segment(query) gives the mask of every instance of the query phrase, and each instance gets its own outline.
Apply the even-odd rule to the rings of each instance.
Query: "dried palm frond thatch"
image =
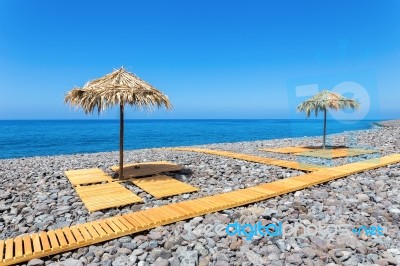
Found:
[[[309,99],[300,104],[297,108],[297,112],[305,112],[307,117],[310,117],[312,111],[314,111],[316,116],[318,115],[318,112],[323,111],[324,113],[324,124],[323,147],[325,150],[326,144],[326,114],[328,109],[336,110],[340,110],[344,109],[349,108],[354,110],[359,108],[360,104],[356,101],[352,99],[349,99],[337,93],[331,92],[327,90],[323,90],[323,91],[315,95]]]
[[[132,106],[151,110],[156,107],[164,107],[171,110],[172,106],[167,96],[149,84],[123,68],[121,68],[101,78],[88,82],[81,88],[75,88],[66,94],[65,102],[80,107],[87,113],[92,113],[96,110],[100,113],[106,109],[114,106],[119,105],[120,109],[120,177],[123,178],[123,152],[124,108],[125,104]]]
[[[116,105],[123,105],[127,104],[133,106],[141,108],[147,108],[160,107],[165,106],[168,110],[172,107],[168,97],[158,90],[133,74],[128,72],[123,68],[121,68],[101,78],[86,83],[83,88],[75,88],[68,93],[65,98],[65,102],[81,107],[86,113],[92,113],[95,109],[99,112]]]

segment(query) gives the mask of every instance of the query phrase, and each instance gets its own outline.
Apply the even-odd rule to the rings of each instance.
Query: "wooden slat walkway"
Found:
[[[268,158],[251,155],[227,151],[215,150],[196,148],[169,148],[171,149],[181,151],[197,152],[202,153],[222,156],[237,159],[258,163],[270,165],[279,166],[285,168],[293,169],[310,172],[325,168],[322,166],[316,165],[298,162],[289,161],[278,159]]]
[[[166,172],[178,171],[182,169],[182,166],[172,163],[165,161],[160,161],[156,162],[148,162],[138,163],[124,164],[124,178],[128,178],[146,176],[163,173]],[[120,167],[116,165],[111,167],[112,171],[118,172]]]
[[[28,261],[34,258],[39,258],[75,249],[97,243],[143,231],[162,225],[168,224],[194,217],[263,200],[319,184],[356,173],[400,162],[400,154],[395,154],[378,159],[374,159],[321,170],[300,176],[280,180],[230,192],[162,206],[86,223],[64,228],[20,236],[5,240],[0,240],[0,265],[9,265]]]
[[[115,207],[118,207],[134,203],[142,202],[142,199],[128,189],[116,182],[111,182],[113,183],[100,184],[88,186],[79,186],[75,187],[76,190],[83,203],[84,203],[89,212],[93,212],[99,210]]]
[[[306,152],[311,151],[316,149],[320,149],[322,147],[316,146],[306,146],[302,147],[290,147],[272,148],[262,148],[259,150],[270,152],[286,154],[297,153]]]
[[[302,147],[294,147],[272,148],[264,148],[259,150],[271,152],[286,154],[293,154],[301,156],[317,157],[330,159],[344,157],[349,157],[361,155],[366,154],[376,153],[379,151],[373,150],[362,149],[356,148],[349,148],[341,146],[334,147],[330,147],[324,150],[319,146],[306,146]]]
[[[171,177],[163,175],[158,175],[154,176],[141,178],[132,179],[132,183],[139,187],[143,190],[150,194],[158,199],[169,196],[198,191],[198,189],[190,185],[177,180]]]
[[[64,172],[67,177],[73,186],[92,184],[104,182],[111,182],[112,178],[99,168],[92,168],[88,169],[70,170]]]
[[[318,150],[314,150],[305,152],[295,153],[295,155],[303,156],[316,157],[331,159],[335,158],[346,157],[350,157],[362,155],[367,154],[377,153],[377,151],[373,150],[360,149],[350,148],[342,148],[338,149],[334,149]]]

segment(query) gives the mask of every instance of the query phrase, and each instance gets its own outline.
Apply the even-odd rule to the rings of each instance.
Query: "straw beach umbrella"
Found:
[[[95,109],[100,113],[107,108],[115,106],[119,106],[120,112],[120,141],[119,176],[123,179],[123,151],[124,129],[124,107],[126,104],[139,108],[152,109],[155,107],[164,107],[171,110],[172,106],[167,96],[152,86],[126,70],[123,67],[103,77],[86,83],[82,88],[75,88],[68,92],[65,98],[65,102],[82,108],[87,113],[93,113]]]
[[[335,110],[340,110],[348,108],[353,109],[357,109],[361,106],[356,100],[346,98],[339,94],[331,92],[327,90],[323,90],[323,91],[315,95],[309,99],[300,104],[297,108],[297,112],[305,112],[308,118],[313,110],[317,116],[319,111],[324,111],[324,122],[323,143],[323,150],[326,146],[326,117],[328,109]]]

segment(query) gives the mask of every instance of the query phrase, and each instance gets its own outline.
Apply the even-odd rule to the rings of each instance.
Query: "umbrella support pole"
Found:
[[[123,155],[124,137],[124,108],[123,104],[120,104],[120,141],[119,160],[119,178],[123,178]]]
[[[324,109],[324,125],[323,140],[323,149],[326,149],[326,123],[327,115],[327,111],[328,110]]]

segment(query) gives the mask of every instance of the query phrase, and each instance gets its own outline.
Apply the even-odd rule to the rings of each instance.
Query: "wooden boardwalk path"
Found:
[[[0,265],[10,265],[71,250],[146,230],[160,226],[218,211],[260,201],[291,192],[364,171],[400,162],[400,153],[388,156],[321,170],[311,173],[263,184],[248,188],[206,197],[161,206],[86,223],[58,229],[31,234],[27,234],[5,240],[0,240]]]
[[[183,151],[196,152],[215,155],[231,158],[243,160],[251,162],[277,166],[285,168],[294,169],[309,172],[319,170],[325,168],[322,166],[298,162],[284,160],[272,158],[268,158],[251,155],[247,154],[243,154],[234,152],[218,150],[214,150],[197,148],[170,148],[170,149],[179,151]]]
[[[286,154],[292,154],[300,156],[304,156],[324,158],[329,159],[345,157],[349,157],[362,155],[367,154],[377,153],[380,151],[374,150],[369,150],[356,148],[340,147],[331,147],[326,149],[322,149],[322,147],[294,147],[272,148],[263,148],[259,150],[270,152]]]

